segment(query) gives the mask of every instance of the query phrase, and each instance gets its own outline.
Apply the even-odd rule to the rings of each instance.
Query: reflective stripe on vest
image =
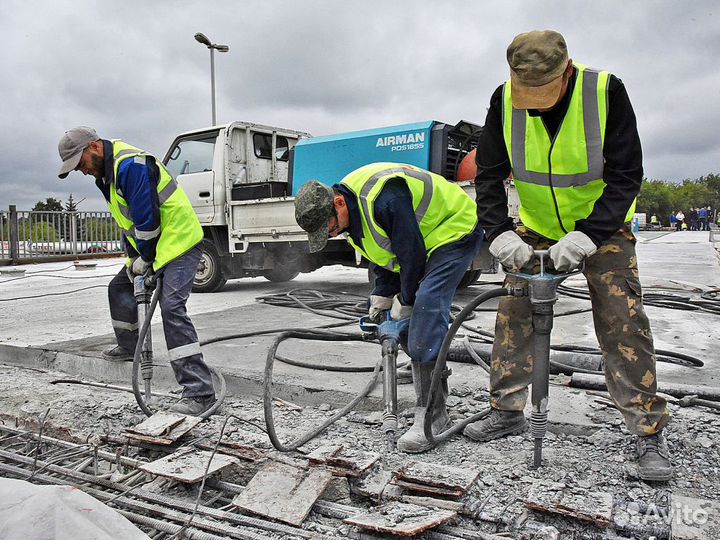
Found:
[[[385,183],[392,178],[399,178],[404,180],[412,196],[415,217],[420,229],[428,256],[437,248],[460,239],[473,231],[477,223],[476,206],[474,201],[457,185],[447,181],[443,177],[413,166],[393,163],[374,163],[360,168],[347,175],[341,183],[353,192],[358,199],[363,235],[362,247],[354,243],[351,237],[346,235],[348,242],[368,260],[391,271],[399,272],[400,268],[387,234],[377,223],[374,218],[373,206]]]
[[[574,64],[577,77],[566,112],[555,135],[552,140],[540,116],[531,117],[527,111],[512,108],[510,80],[503,87],[503,134],[512,168],[512,173],[521,203],[520,218],[524,225],[547,238],[558,240],[575,228],[576,222],[586,218],[592,213],[595,203],[602,195],[606,185],[603,179],[604,167],[603,147],[607,114],[607,88],[610,72],[587,69],[584,65]],[[634,201],[627,213],[625,221],[630,221],[636,206]]]

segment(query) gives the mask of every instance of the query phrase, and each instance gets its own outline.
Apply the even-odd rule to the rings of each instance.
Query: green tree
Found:
[[[64,210],[62,202],[52,197],[48,197],[45,201],[38,201],[32,209],[32,211],[60,211]]]

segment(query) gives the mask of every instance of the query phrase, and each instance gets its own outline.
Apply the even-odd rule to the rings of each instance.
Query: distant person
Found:
[[[447,374],[443,376],[440,390],[431,408],[428,402],[433,370],[448,327],[451,304],[457,287],[482,243],[483,231],[477,227],[476,203],[459,186],[434,173],[409,165],[393,163],[372,163],[351,172],[332,187],[313,180],[302,186],[295,199],[295,216],[297,222],[308,234],[310,252],[320,251],[330,238],[342,234],[358,253],[375,264],[375,285],[370,300],[370,316],[382,321],[386,311],[392,319],[379,325],[407,338],[407,350],[410,357],[416,400],[414,424],[396,442],[400,452],[421,453],[433,447],[424,435],[425,416],[430,413],[434,432],[446,429],[451,423],[445,404],[448,395]]]
[[[182,397],[171,409],[175,412],[197,416],[204,412],[216,401],[210,369],[204,361],[196,331],[186,311],[186,305],[201,256],[199,245],[203,238],[202,228],[188,198],[160,161],[146,152],[119,140],[113,141],[101,139],[93,128],[77,127],[66,132],[57,147],[63,162],[58,176],[63,179],[73,170],[95,177],[95,183],[106,199],[110,212],[122,230],[128,257],[125,267],[110,282],[108,292],[111,318],[118,346],[103,352],[104,357],[112,362],[132,360],[138,337],[137,305],[133,292],[133,277],[145,274],[149,268],[163,273],[159,302],[168,352],[177,382],[185,388]]]
[[[688,215],[689,220],[690,230],[695,231],[699,230],[698,209],[694,207],[690,209],[689,217]]]
[[[623,416],[628,430],[636,436],[639,476],[646,480],[668,480],[673,472],[662,431],[671,419],[664,398],[657,394],[655,355],[650,325],[643,307],[635,247],[636,240],[630,228],[643,178],[641,145],[633,109],[622,81],[609,72],[591,69],[570,59],[563,36],[553,31],[535,31],[517,35],[507,49],[510,79],[494,91],[478,144],[476,185],[479,225],[485,229],[491,252],[507,270],[537,273],[540,267],[532,251],[548,249],[550,260],[556,271],[565,272],[582,267],[589,286],[596,334],[603,352],[607,385],[614,404]],[[493,411],[485,418],[466,427],[464,434],[475,441],[487,441],[522,432],[529,426],[523,412],[532,375],[533,352],[531,305],[528,297],[504,297],[499,301],[490,370],[490,404]],[[504,182],[511,172],[520,198],[520,217],[523,225],[516,230],[508,213]],[[504,282],[506,287],[523,287],[526,281],[509,275]]]
[[[676,223],[676,230],[678,231],[683,230],[687,228],[687,226],[685,223],[685,216],[683,212],[682,211],[678,211],[675,215]]]
[[[677,231],[677,220],[675,215],[676,214],[671,212],[670,216],[669,217],[670,227],[676,229]]]
[[[650,219],[650,223],[653,229],[659,228],[660,225],[657,216],[654,214],[652,214]]]
[[[698,218],[699,230],[704,231],[708,230],[708,209],[705,207],[700,207],[697,212]]]

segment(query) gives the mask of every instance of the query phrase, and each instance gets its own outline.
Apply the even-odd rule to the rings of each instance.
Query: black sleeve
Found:
[[[584,233],[598,246],[622,227],[626,215],[634,200],[640,192],[643,175],[641,143],[637,129],[635,114],[623,83],[611,74],[608,89],[608,109],[604,145],[603,150],[605,161],[603,177],[606,186],[601,196],[596,202],[591,213],[587,218],[576,222],[575,229]]]
[[[371,294],[373,295],[387,297],[392,297],[399,293],[401,289],[400,282],[400,275],[385,268],[376,265],[373,270],[375,278],[374,284],[374,288]]]
[[[510,176],[511,166],[504,140],[502,125],[502,84],[494,93],[491,99],[485,123],[479,139],[476,155],[477,174],[475,180],[477,210],[479,226],[485,230],[485,237],[490,243],[497,236],[503,232],[514,229],[514,224],[512,218],[508,216],[507,196],[505,188],[505,180]]]
[[[427,255],[423,237],[416,219],[412,201],[412,195],[404,180],[397,178],[387,181],[374,203],[374,216],[376,221],[387,233],[391,243],[393,252],[397,257],[400,268],[400,282],[401,300],[404,305],[413,305],[420,282],[424,274]]]

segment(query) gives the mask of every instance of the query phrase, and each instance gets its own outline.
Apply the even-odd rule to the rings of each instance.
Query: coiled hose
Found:
[[[139,383],[143,344],[152,320],[152,317],[158,303],[162,286],[162,280],[159,276],[157,279],[157,285],[152,297],[145,319],[142,326],[139,330],[137,343],[134,352],[132,372],[132,390],[138,404],[143,412],[148,416],[152,416],[154,413],[145,401],[141,391]],[[222,374],[214,367],[208,366],[213,376],[214,382],[220,386],[219,393],[216,394],[216,402],[198,417],[206,419],[217,411],[227,396],[227,389],[226,382]]]

